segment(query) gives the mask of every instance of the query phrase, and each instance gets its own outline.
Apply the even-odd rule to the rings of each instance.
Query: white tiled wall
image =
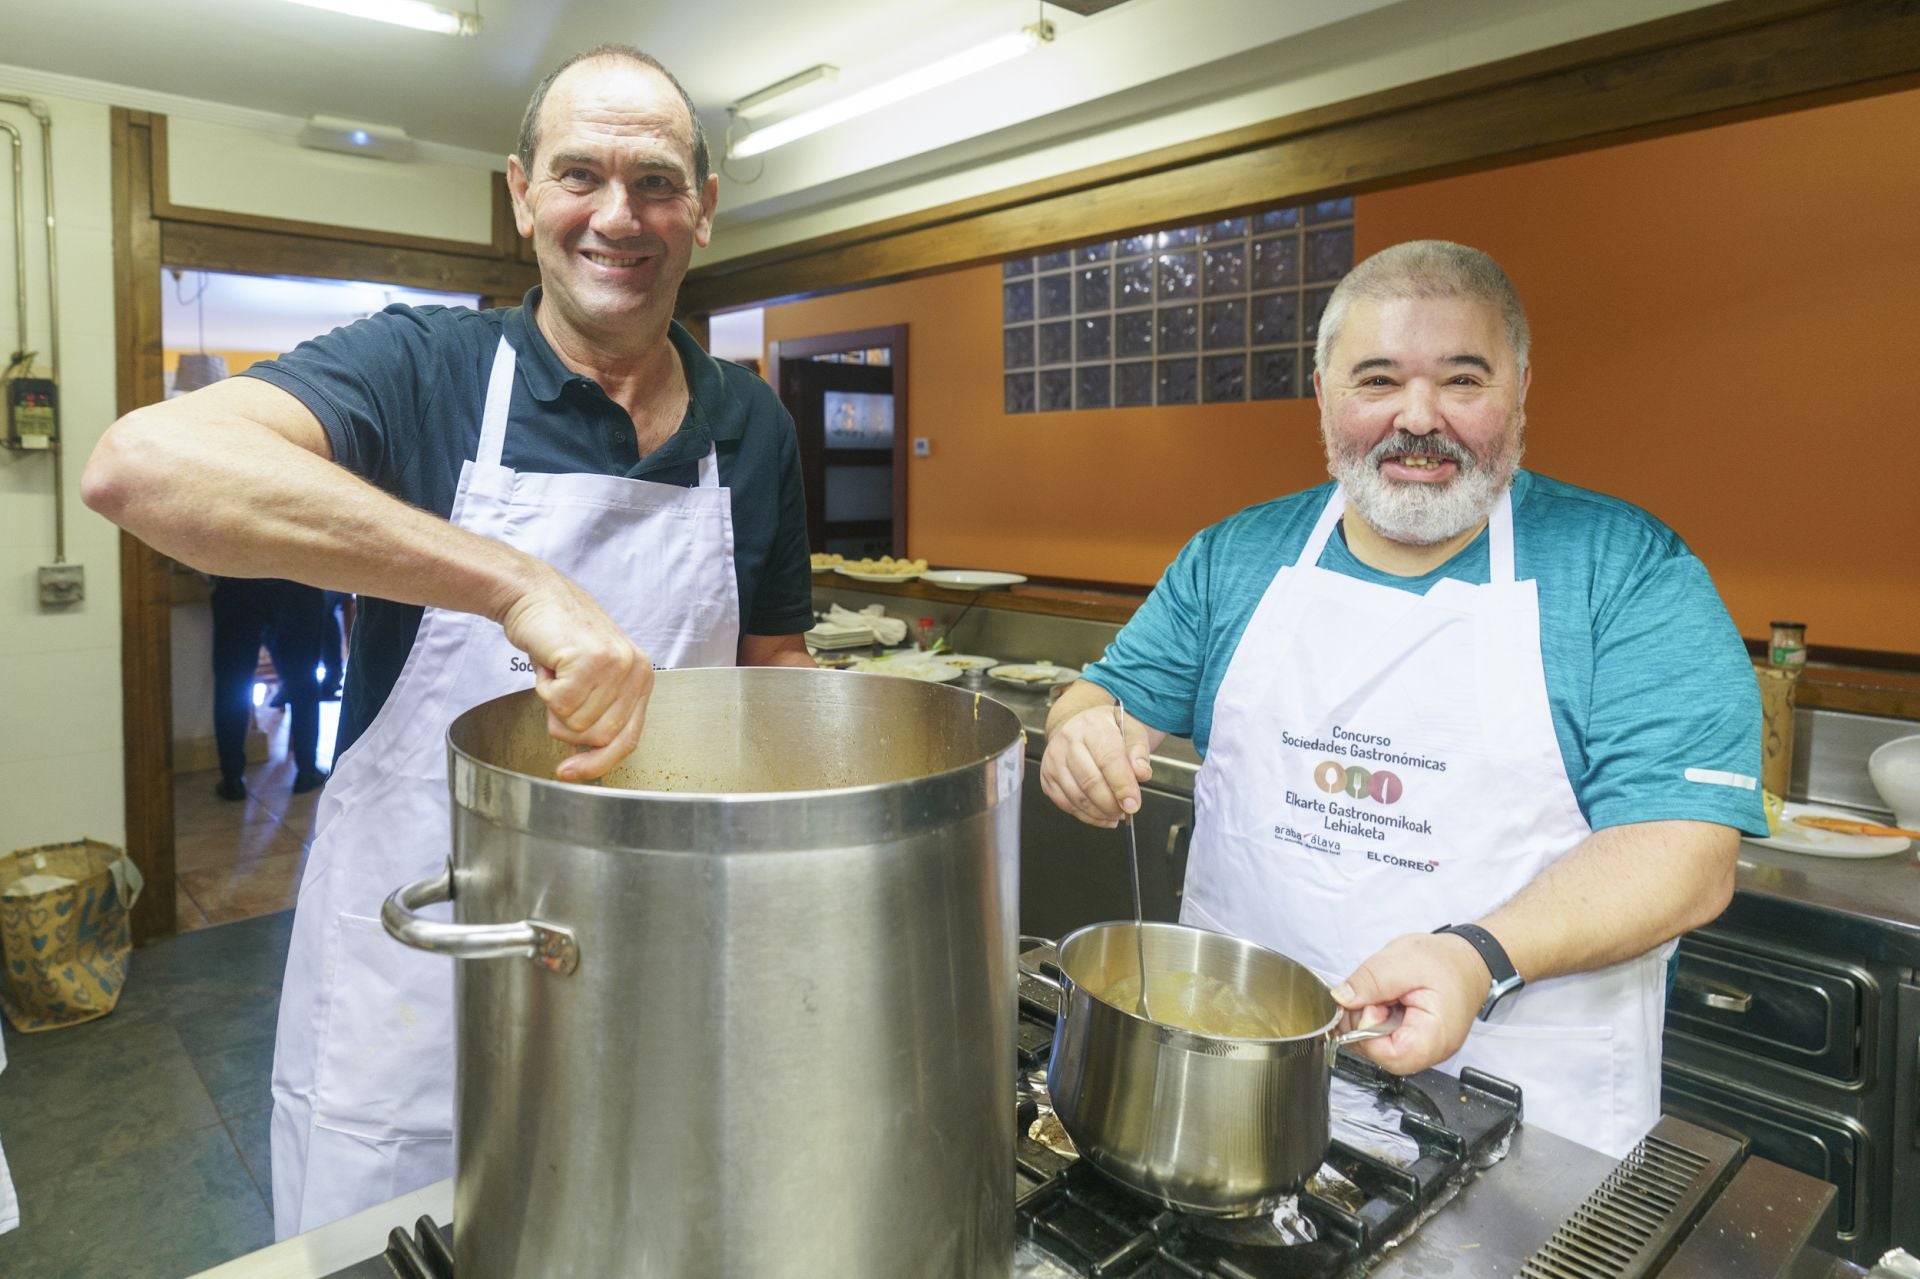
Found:
[[[85,509],[77,498],[80,467],[113,416],[116,403],[109,132],[106,106],[43,97],[53,116],[60,324],[61,424],[64,444],[66,559],[86,568],[86,601],[63,609],[43,609],[37,601],[37,568],[55,559],[51,457],[0,452],[0,850],[85,836],[121,843],[123,826],[117,530]],[[39,125],[25,110],[8,106],[0,114],[25,133],[30,347],[49,355]],[[0,258],[0,346],[15,348],[13,255]],[[23,92],[0,78],[0,94]],[[0,221],[12,221],[10,191]],[[11,225],[0,242],[11,245]]]

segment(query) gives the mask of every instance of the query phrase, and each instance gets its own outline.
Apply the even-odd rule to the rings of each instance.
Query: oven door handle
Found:
[[[1677,1001],[1684,995],[1687,1001],[1715,1010],[1741,1014],[1749,1013],[1753,1000],[1752,993],[1690,974],[1683,966],[1676,977],[1674,994]]]

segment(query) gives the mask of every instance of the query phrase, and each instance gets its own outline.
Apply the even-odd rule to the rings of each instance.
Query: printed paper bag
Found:
[[[0,857],[0,1009],[18,1031],[32,1032],[80,1023],[106,1015],[117,1005],[128,968],[131,949],[129,914],[143,882],[138,871],[120,848],[89,839],[22,849]]]

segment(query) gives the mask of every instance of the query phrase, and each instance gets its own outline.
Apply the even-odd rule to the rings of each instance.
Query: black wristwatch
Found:
[[[1487,996],[1478,1014],[1479,1020],[1486,1021],[1503,998],[1521,989],[1526,983],[1519,975],[1501,944],[1485,929],[1473,924],[1450,924],[1434,929],[1435,933],[1452,933],[1465,939],[1475,948],[1488,968],[1491,978]]]

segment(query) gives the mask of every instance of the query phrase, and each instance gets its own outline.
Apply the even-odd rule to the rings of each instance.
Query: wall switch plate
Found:
[[[80,603],[85,597],[84,567],[79,564],[58,564],[40,567],[38,571],[40,603],[44,606],[59,606]]]
[[[926,437],[914,437],[912,442],[913,454],[917,457],[926,457],[931,455],[931,440]]]

